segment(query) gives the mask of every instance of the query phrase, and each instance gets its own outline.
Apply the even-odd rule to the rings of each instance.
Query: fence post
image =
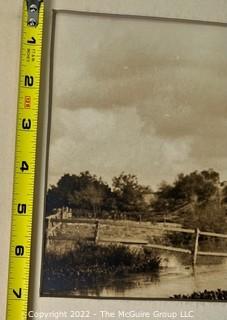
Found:
[[[99,221],[96,221],[95,237],[95,243],[99,242],[98,241],[99,235]]]
[[[199,235],[200,231],[199,228],[196,228],[195,231],[196,236],[195,239],[195,243],[193,255],[193,266],[197,265],[196,264],[197,258],[198,249],[199,239]]]

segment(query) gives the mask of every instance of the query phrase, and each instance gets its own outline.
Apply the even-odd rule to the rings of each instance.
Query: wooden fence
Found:
[[[188,229],[179,227],[175,227],[162,225],[142,225],[134,222],[132,227],[135,228],[149,229],[150,231],[159,230],[161,234],[161,232],[173,232],[190,234],[195,239],[194,244],[192,250],[176,247],[150,243],[141,239],[114,238],[115,239],[101,238],[100,235],[100,226],[110,226],[110,221],[101,220],[95,219],[80,219],[72,218],[71,213],[63,215],[59,211],[57,214],[47,217],[48,222],[47,231],[47,241],[61,240],[65,241],[70,240],[75,240],[72,238],[61,236],[56,237],[56,229],[61,228],[63,224],[71,223],[80,224],[87,224],[94,225],[94,234],[88,238],[97,243],[116,243],[129,246],[130,245],[136,246],[140,246],[147,249],[156,249],[169,251],[174,252],[179,252],[192,255],[192,264],[196,265],[198,255],[200,256],[227,257],[227,253],[222,252],[199,251],[199,242],[200,236],[214,237],[222,239],[227,239],[227,234],[223,234],[208,232],[200,231],[199,228],[193,229]],[[122,226],[122,221],[111,221],[111,226]]]

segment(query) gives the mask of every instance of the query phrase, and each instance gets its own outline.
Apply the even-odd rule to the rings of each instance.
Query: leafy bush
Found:
[[[82,281],[89,282],[95,281],[101,277],[103,279],[110,276],[124,276],[130,273],[151,272],[157,272],[160,264],[160,258],[153,254],[144,252],[144,250],[139,251],[133,250],[125,246],[109,245],[99,245],[92,243],[82,242],[77,245],[75,250],[60,257],[53,254],[46,254],[44,262],[44,277],[47,279],[59,279],[63,278],[67,279],[71,278],[74,282],[75,279]]]

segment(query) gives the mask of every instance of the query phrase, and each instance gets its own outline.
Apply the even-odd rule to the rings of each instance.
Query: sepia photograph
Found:
[[[56,12],[52,33],[49,128],[49,138],[44,216],[42,269],[40,295],[50,297],[192,300],[217,301],[227,301],[227,70],[227,26],[221,24],[105,14],[89,14],[73,12]]]

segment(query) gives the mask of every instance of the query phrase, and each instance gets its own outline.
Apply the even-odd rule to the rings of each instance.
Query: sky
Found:
[[[172,182],[180,172],[187,173],[192,171],[212,168],[220,172],[222,180],[227,180],[227,43],[227,27],[211,25],[129,18],[113,16],[86,15],[58,13],[56,22],[54,51],[53,90],[48,178],[48,184],[55,184],[64,173],[78,174],[82,171],[88,170],[92,173],[102,177],[104,181],[111,184],[112,178],[122,172],[137,174],[140,184],[149,185],[154,189],[163,181]]]

